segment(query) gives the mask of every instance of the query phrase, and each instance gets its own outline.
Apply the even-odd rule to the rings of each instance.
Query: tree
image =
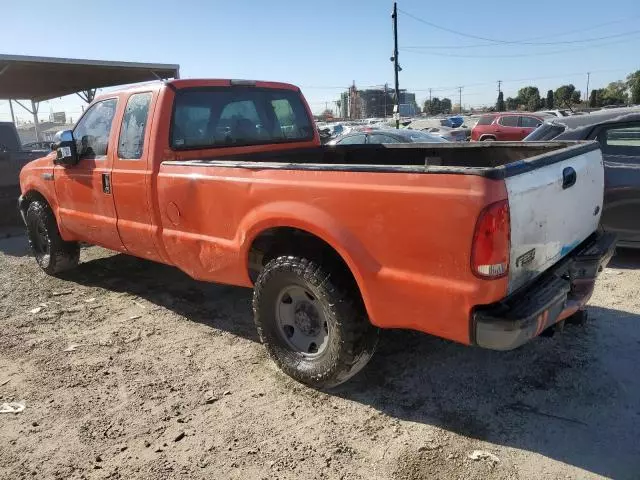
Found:
[[[629,98],[627,92],[627,84],[621,81],[618,81],[609,83],[603,90],[602,95],[602,106],[613,105],[623,105],[628,103]]]
[[[517,110],[518,106],[518,100],[514,98],[510,97],[509,96],[506,100],[506,110],[509,111]]]
[[[631,93],[631,103],[636,104],[640,104],[640,70],[637,71],[628,75],[627,78],[626,84],[629,89]]]
[[[589,107],[591,108],[595,108],[600,106],[599,103],[599,94],[600,90],[594,88],[591,92],[589,100]]]
[[[451,113],[452,109],[452,103],[450,99],[448,98],[443,98],[441,102],[441,107],[442,109],[440,113]]]
[[[555,103],[557,107],[562,107],[571,108],[572,105],[580,102],[580,91],[576,91],[574,84],[569,84],[567,85],[563,85],[555,90],[554,97]]]
[[[504,96],[502,91],[500,91],[498,95],[498,96],[495,109],[499,112],[503,112],[505,111],[505,107]]]
[[[554,107],[554,94],[553,90],[548,90],[546,100],[546,108],[549,109],[553,109]]]
[[[538,88],[533,86],[526,86],[528,87],[521,88],[518,92],[517,100],[520,105],[524,106],[526,110],[531,111],[536,111],[541,106],[541,102]]]

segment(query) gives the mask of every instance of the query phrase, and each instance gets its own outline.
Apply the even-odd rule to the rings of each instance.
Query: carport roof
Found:
[[[79,92],[85,92],[94,89],[161,79],[179,78],[179,65],[90,60],[61,58],[8,55],[0,54],[0,99],[28,99],[38,102]]]

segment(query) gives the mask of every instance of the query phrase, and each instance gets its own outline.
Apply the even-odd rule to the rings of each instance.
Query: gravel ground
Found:
[[[330,393],[314,391],[290,380],[275,368],[258,342],[251,316],[249,290],[193,281],[175,269],[92,247],[83,249],[81,266],[61,280],[44,275],[26,253],[24,236],[0,240],[0,402],[25,401],[23,413],[0,415],[0,479],[135,478],[340,479],[505,478],[640,478],[640,377],[637,369],[640,329],[640,252],[622,252],[603,274],[589,308],[590,322],[586,327],[567,326],[563,334],[537,340],[513,352],[500,353],[465,347],[415,332],[383,331],[377,354],[361,374]]]

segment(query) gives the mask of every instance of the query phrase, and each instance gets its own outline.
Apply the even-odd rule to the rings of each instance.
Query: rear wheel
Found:
[[[344,382],[361,370],[371,357],[377,344],[378,330],[369,323],[360,295],[344,278],[342,272],[330,272],[313,262],[303,258],[288,256],[282,256],[269,262],[259,276],[255,284],[253,303],[254,317],[260,338],[272,359],[286,374],[299,381],[316,388],[329,388]]]
[[[29,243],[38,264],[48,275],[54,275],[75,267],[79,262],[80,247],[78,243],[64,241],[60,236],[55,217],[48,204],[39,200],[34,200],[28,207],[26,215],[27,232]]]

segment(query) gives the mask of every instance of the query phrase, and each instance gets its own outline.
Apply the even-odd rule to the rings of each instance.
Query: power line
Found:
[[[568,53],[585,50],[586,49],[602,47],[627,42],[627,39],[596,45],[582,46],[584,47],[555,51],[531,53],[526,53],[503,55],[463,55],[439,52],[431,52],[401,48],[402,51],[416,54],[447,57],[466,58],[517,58],[550,55]]]
[[[398,9],[399,12],[417,21],[437,29],[461,36],[478,40],[482,40],[494,44],[531,44],[530,41],[545,38],[549,38],[550,36],[544,36],[534,37],[523,40],[505,40],[486,37],[477,35],[469,34],[445,27],[433,23],[411,14],[403,10]],[[627,21],[633,18],[637,18],[639,15],[605,23],[590,27],[583,28],[570,32],[562,32],[552,36],[560,36],[572,33],[581,32],[607,25]],[[554,44],[553,41],[547,44]],[[533,43],[535,46],[537,43]]]

